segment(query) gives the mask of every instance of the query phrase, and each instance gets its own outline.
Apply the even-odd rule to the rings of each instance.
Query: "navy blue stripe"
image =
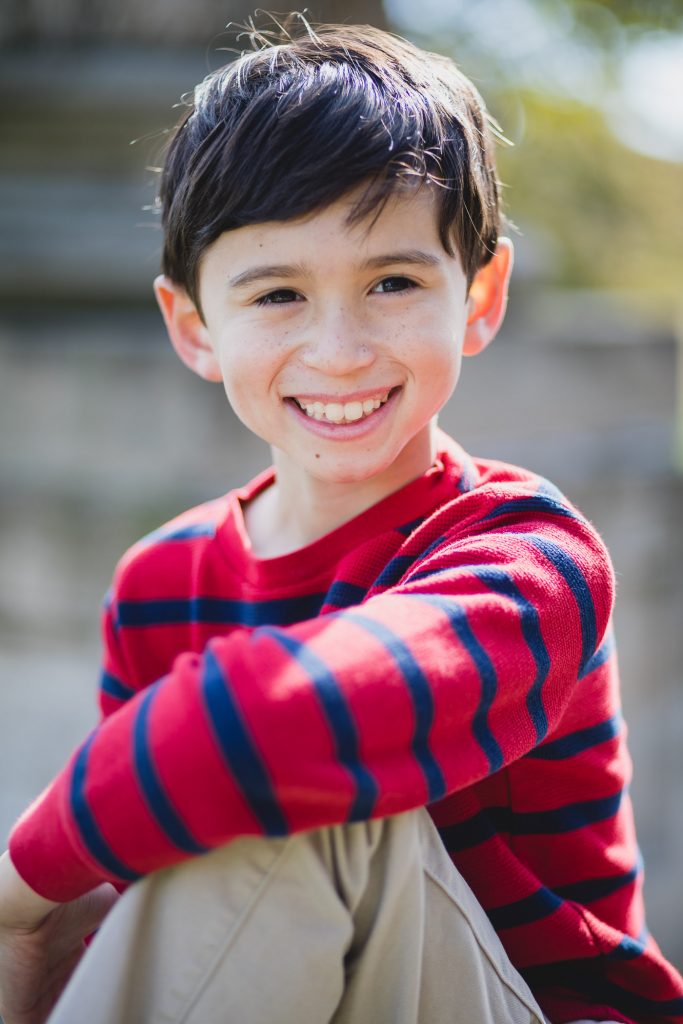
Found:
[[[486,912],[491,922],[496,930],[513,928],[541,920],[553,913],[562,905],[563,901],[554,892],[542,886],[535,892],[529,896],[509,904],[493,908],[488,908]]]
[[[485,567],[473,567],[472,571],[492,590],[512,599],[518,606],[520,613],[520,623],[525,641],[533,657],[536,667],[536,675],[527,695],[526,704],[536,732],[536,742],[541,742],[548,730],[548,721],[542,699],[542,688],[547,679],[551,664],[550,657],[543,639],[537,610],[532,603],[523,596],[510,576],[501,570]]]
[[[286,835],[289,830],[286,820],[280,808],[266,768],[231,695],[226,681],[209,647],[208,646],[203,655],[204,665],[202,688],[205,704],[220,750],[235,781],[261,825],[265,834],[273,836]]]
[[[481,693],[478,706],[472,721],[472,728],[475,736],[489,763],[489,774],[496,771],[503,765],[503,757],[501,749],[488,724],[488,715],[498,688],[498,681],[494,666],[488,654],[473,633],[464,610],[459,604],[441,595],[419,595],[419,599],[439,609],[448,619],[449,623],[472,660],[479,674]]]
[[[336,581],[331,586],[324,600],[323,605],[335,608],[344,608],[358,605],[365,597],[369,588],[342,581]]]
[[[149,750],[147,735],[150,706],[157,692],[158,684],[147,689],[138,709],[134,725],[134,755],[136,772],[141,789],[151,813],[169,840],[179,849],[189,854],[199,854],[207,851],[209,847],[199,844],[187,829],[168,797],[159,778]]]
[[[639,941],[628,936],[624,936],[622,940],[618,946],[607,954],[608,959],[622,961],[635,959],[642,955],[645,951],[645,946]]]
[[[446,608],[446,602],[437,602],[448,616],[451,625],[476,666],[480,678],[481,694],[478,706],[472,721],[472,728],[476,739],[488,760],[490,773],[497,771],[503,764],[502,751],[491,730],[488,721],[488,716],[498,688],[498,679],[493,665],[486,651],[473,634],[464,610],[453,606]]]
[[[379,789],[376,781],[363,764],[360,757],[357,728],[345,698],[333,673],[318,656],[303,643],[281,632],[269,631],[274,639],[295,659],[309,676],[314,686],[334,738],[337,758],[349,771],[355,783],[356,793],[348,815],[348,821],[368,820],[374,811]]]
[[[557,910],[567,898],[577,902],[586,903],[591,901],[579,898],[579,886],[570,886],[554,892],[545,887],[541,887],[533,894],[523,899],[498,907],[486,909],[487,915],[496,929],[517,927],[541,920]],[[620,945],[608,955],[612,959],[631,959],[641,954],[644,950],[642,943],[625,936]],[[581,883],[582,891],[588,891],[588,886],[592,883]],[[625,876],[619,876],[619,888],[625,884],[622,880]],[[570,889],[573,895],[565,895]],[[631,878],[637,873],[628,873]],[[609,880],[596,880],[600,883]]]
[[[173,528],[161,527],[143,537],[140,543],[146,545],[157,543],[164,543],[168,541],[179,541],[202,537],[215,537],[217,526],[215,522],[201,522]]]
[[[607,660],[612,652],[609,637],[599,652],[595,652],[597,633],[595,608],[590,590],[583,574],[571,557],[558,545],[536,534],[507,532],[505,536],[514,536],[534,544],[551,562],[568,584],[576,601],[580,619],[582,638],[582,651],[579,673],[579,679]],[[542,638],[537,612],[532,604],[524,599],[510,578],[509,584],[500,583],[497,589],[516,600],[522,610],[522,627],[539,670],[534,690],[531,695],[535,705],[532,714],[539,712],[546,717],[540,701],[540,688],[544,674],[543,665],[549,656]],[[411,577],[411,582],[449,572],[472,572],[477,574],[495,589],[492,581],[498,579],[498,570],[489,567],[462,565],[433,570],[422,570]],[[536,724],[543,734],[543,720],[539,717]],[[500,573],[500,580],[504,579],[506,574]]]
[[[116,627],[141,627],[187,623],[211,623],[252,627],[263,625],[289,625],[316,616],[320,611],[325,595],[320,593],[298,597],[275,599],[264,601],[244,601],[218,598],[198,597],[187,599],[163,599],[139,601],[122,601],[117,605]]]
[[[122,683],[119,679],[108,673],[102,671],[100,675],[99,687],[102,692],[116,699],[124,701],[129,699],[137,692],[134,688]]]
[[[370,589],[375,588],[385,589],[396,584],[408,569],[416,561],[416,556],[412,555],[400,555],[393,558],[384,568],[380,574],[372,584]]]
[[[557,887],[556,891],[562,898],[586,905],[609,896],[634,883],[638,877],[641,869],[639,864],[627,872],[601,878],[590,879]]]
[[[441,828],[440,832],[445,846],[450,851],[455,852],[473,847],[499,834],[517,835],[558,834],[576,830],[613,817],[618,811],[624,796],[624,790],[614,796],[575,803],[547,811],[527,812],[512,811],[509,806],[495,806],[489,807],[461,822]]]
[[[411,555],[397,555],[387,564],[380,574],[372,584],[370,589],[377,588],[385,589],[396,584],[414,563],[425,559],[444,542],[445,536],[439,536],[423,549]]]
[[[395,531],[406,537],[412,533],[424,522],[426,517],[422,516],[395,528]]]
[[[561,490],[553,483],[546,478],[540,476],[536,476],[537,486],[537,493],[563,505],[567,506],[567,500]]]
[[[551,810],[532,812],[513,812],[512,823],[515,834],[542,834],[561,833],[571,831],[612,818],[618,811],[624,796],[623,790],[613,796],[575,803]]]
[[[622,1011],[636,1019],[640,1016],[652,1015],[658,1018],[663,1015],[678,1016],[683,1014],[683,997],[667,1000],[651,999],[644,995],[626,990],[620,986],[605,979],[600,979],[596,986],[594,991],[600,995],[601,1001]]]
[[[395,661],[406,682],[412,701],[415,714],[415,725],[412,742],[412,751],[424,774],[428,796],[428,802],[433,802],[443,796],[446,790],[446,783],[440,767],[429,748],[429,738],[434,716],[433,697],[429,683],[413,654],[400,636],[382,624],[357,612],[351,611],[345,613],[348,620],[356,623],[365,629],[382,644]]]
[[[520,971],[534,992],[551,986],[566,988],[581,995],[582,1000],[590,1004],[610,1007],[635,1020],[643,1019],[660,1021],[663,1017],[683,1015],[683,997],[664,1000],[652,998],[627,990],[604,977],[605,961],[609,958],[608,954],[586,959],[558,962],[527,967]]]
[[[491,815],[484,811],[480,811],[475,815],[462,822],[439,827],[438,831],[444,845],[449,852],[458,852],[479,845],[500,834],[500,830],[494,818],[498,818],[502,815]]]
[[[480,563],[474,564],[461,564],[436,567],[421,570],[411,575],[410,580],[410,584],[426,578],[437,578],[445,574],[464,573],[477,574],[480,570],[488,568]]]
[[[579,673],[578,678],[582,679],[606,663],[616,650],[616,644],[613,631],[610,629],[606,635],[602,644]]]
[[[542,635],[538,613],[532,603],[523,597],[517,586],[509,575],[496,567],[477,564],[452,566],[435,570],[424,570],[411,577],[411,582],[430,577],[436,577],[445,573],[470,573],[475,575],[491,589],[514,600],[520,611],[520,623],[525,640],[535,662],[537,671],[534,681],[527,695],[527,707],[536,731],[536,742],[540,742],[547,733],[548,723],[542,700],[542,688],[547,678],[550,667],[550,658]]]
[[[578,730],[556,740],[550,741],[529,752],[526,757],[542,760],[561,760],[572,757],[599,744],[613,739],[620,734],[622,723],[622,718],[619,713],[596,725]]]
[[[515,515],[528,512],[539,513],[544,513],[576,520],[582,520],[582,517],[565,505],[543,494],[538,494],[534,496],[514,499],[501,503],[479,521],[484,522],[509,514]]]
[[[596,613],[590,589],[579,567],[563,549],[553,542],[536,534],[520,534],[544,554],[566,581],[575,599],[579,613],[582,635],[582,654],[579,668],[580,672],[584,670],[595,651],[597,643]]]
[[[70,799],[73,816],[84,844],[93,858],[110,874],[122,880],[133,881],[141,877],[139,873],[133,871],[116,857],[105,840],[89,807],[85,793],[85,786],[89,753],[97,732],[93,732],[80,750],[75,760],[70,787]]]
[[[446,535],[441,535],[428,544],[426,548],[418,553],[416,557],[420,559],[424,559],[440,546],[443,544],[446,539]]]

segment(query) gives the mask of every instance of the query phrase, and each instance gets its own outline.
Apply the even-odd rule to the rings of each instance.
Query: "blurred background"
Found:
[[[0,831],[3,835],[95,720],[99,606],[115,562],[127,545],[175,513],[244,481],[268,461],[268,451],[234,419],[220,390],[185,371],[166,343],[151,291],[162,242],[153,206],[156,167],[182,95],[232,55],[226,22],[244,22],[252,10],[240,0],[4,0],[0,12]],[[677,0],[388,0],[321,1],[312,6],[312,18],[384,25],[430,48],[450,54],[476,82],[512,145],[500,146],[499,164],[517,255],[508,321],[495,347],[465,366],[460,387],[441,421],[470,451],[520,462],[554,479],[596,524],[611,548],[619,580],[616,620],[635,774],[632,790],[644,859],[650,927],[669,957],[682,968],[683,758],[683,438],[682,301],[683,199],[683,6]]]

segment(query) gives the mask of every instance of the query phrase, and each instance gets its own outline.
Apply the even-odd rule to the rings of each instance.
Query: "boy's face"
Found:
[[[177,288],[176,320],[184,301],[187,319],[180,329],[158,283],[157,293],[173,340],[185,361],[204,377],[222,379],[231,405],[247,427],[274,447],[279,474],[288,468],[331,483],[355,483],[384,475],[400,482],[404,462],[408,480],[430,466],[415,468],[414,461],[430,450],[431,422],[453,391],[459,375],[463,350],[476,352],[490,340],[481,329],[491,312],[491,289],[476,281],[468,302],[466,279],[458,258],[446,253],[439,238],[435,197],[429,187],[392,196],[374,223],[346,224],[353,194],[301,220],[254,224],[223,234],[202,256],[198,288],[206,326],[200,322],[188,298]],[[496,276],[497,316],[493,334],[502,316],[505,288],[510,263]],[[476,294],[486,299],[477,313]]]

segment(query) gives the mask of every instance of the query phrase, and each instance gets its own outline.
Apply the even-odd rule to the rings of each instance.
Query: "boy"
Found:
[[[435,417],[456,385],[462,355],[476,355],[494,338],[504,314],[513,247],[501,237],[490,124],[478,93],[450,63],[376,30],[330,27],[250,54],[206,79],[170,145],[160,189],[166,248],[156,293],[172,344],[192,371],[222,384],[242,422],[272,445],[274,467],[237,492],[188,512],[133,548],[119,566],[104,616],[103,722],[16,827],[0,869],[0,986],[7,1023],[44,1020],[81,954],[81,941],[116,900],[104,882],[139,882],[115,906],[53,1015],[53,1021],[243,1021],[530,1022],[683,1020],[683,982],[645,932],[610,615],[613,585],[608,556],[594,530],[551,484],[522,469],[471,457],[435,428]]]

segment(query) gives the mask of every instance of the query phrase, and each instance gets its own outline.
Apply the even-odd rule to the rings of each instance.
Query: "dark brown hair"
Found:
[[[295,218],[324,207],[357,186],[366,185],[349,215],[352,224],[380,211],[390,194],[410,182],[432,182],[440,199],[439,233],[446,252],[459,254],[469,283],[494,252],[500,225],[499,194],[493,151],[497,129],[476,89],[449,59],[420,50],[411,43],[375,28],[328,25],[313,30],[303,21],[304,34],[293,39],[287,29],[273,41],[253,32],[259,47],[208,76],[195,90],[193,106],[178,125],[169,145],[161,179],[159,200],[164,231],[163,272],[184,287],[198,306],[198,271],[202,253],[224,232],[247,224]]]

